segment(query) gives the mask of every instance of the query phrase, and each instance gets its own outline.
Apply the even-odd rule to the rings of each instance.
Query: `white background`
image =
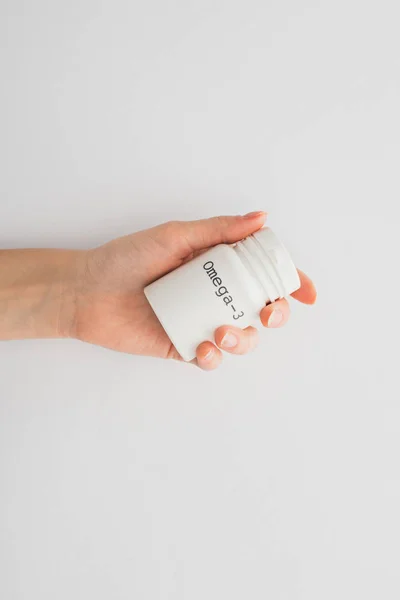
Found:
[[[176,362],[123,355],[70,340],[0,343],[0,597],[5,600],[222,600],[311,600],[398,599],[400,595],[400,458],[399,327],[400,69],[398,2],[339,1],[183,0],[45,1],[0,0],[0,238],[2,247],[90,247],[124,233],[165,221],[265,209],[271,214],[269,222],[317,284],[320,298],[316,307],[293,306],[292,320],[283,331],[262,331],[262,344],[252,356],[227,358],[220,370],[210,374]]]

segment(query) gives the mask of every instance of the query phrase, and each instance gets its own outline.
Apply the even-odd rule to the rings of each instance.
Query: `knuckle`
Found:
[[[215,223],[218,228],[222,230],[226,228],[229,224],[229,217],[221,215],[215,217]]]
[[[181,226],[181,224],[179,221],[175,220],[170,220],[164,224],[164,229],[166,233],[171,234],[176,233]]]

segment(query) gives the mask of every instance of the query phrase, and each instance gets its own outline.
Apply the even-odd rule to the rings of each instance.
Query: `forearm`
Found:
[[[35,338],[46,338],[69,337],[73,326],[76,301],[76,285],[81,253],[77,251],[61,250],[34,249],[30,250],[0,250],[0,340]]]

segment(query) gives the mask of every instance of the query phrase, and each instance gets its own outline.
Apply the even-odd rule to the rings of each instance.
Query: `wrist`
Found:
[[[77,338],[76,332],[78,317],[79,300],[83,290],[84,285],[87,256],[87,251],[63,251],[64,255],[61,257],[59,276],[59,293],[56,301],[58,305],[58,314],[54,337],[61,338]]]
[[[0,339],[50,338],[73,337],[74,325],[76,317],[78,293],[85,267],[85,252],[79,251],[44,249],[33,249],[31,250],[18,250],[0,251]]]

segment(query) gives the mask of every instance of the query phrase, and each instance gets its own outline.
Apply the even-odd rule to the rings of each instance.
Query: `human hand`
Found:
[[[267,216],[263,211],[241,216],[227,216],[189,222],[170,222],[114,240],[102,246],[86,252],[81,255],[74,315],[66,335],[88,342],[123,352],[166,358],[181,359],[147,301],[143,290],[147,285],[210,247],[220,243],[235,243],[262,227]],[[220,349],[233,354],[244,354],[254,348],[258,341],[258,330],[250,326],[244,330],[230,326],[221,326],[215,332],[215,342],[205,341],[198,346],[195,363],[204,370],[213,370],[221,363],[223,355]],[[281,327],[288,320],[290,311],[288,300],[281,299],[263,308],[260,314],[261,323],[266,327]],[[301,288],[293,293],[293,297],[306,304],[314,304],[316,297],[314,285],[306,275],[300,271]]]

